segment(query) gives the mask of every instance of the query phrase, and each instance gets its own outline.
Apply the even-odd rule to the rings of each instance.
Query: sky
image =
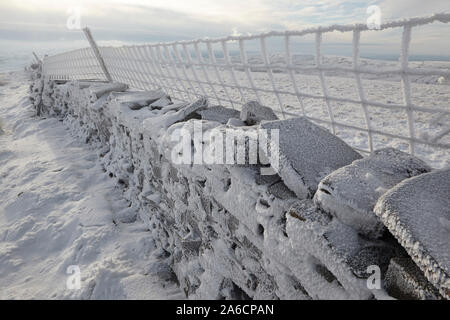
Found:
[[[156,42],[225,36],[231,34],[251,34],[274,30],[293,30],[319,25],[364,23],[368,17],[366,10],[371,5],[379,5],[382,22],[394,19],[430,14],[438,12],[450,12],[450,0],[345,0],[163,0],[40,0],[0,0],[0,53],[24,50],[28,52],[30,48],[39,52],[50,52],[88,46],[81,31],[68,28],[68,21],[71,28],[80,20],[80,27],[89,26],[95,38],[101,45],[108,44],[118,45],[132,43]],[[418,40],[414,47],[417,54],[430,54],[450,56],[450,28],[448,24],[422,28],[413,38]],[[372,45],[372,49],[387,53],[396,51],[399,40],[399,33],[380,32],[363,39]],[[349,42],[348,35],[335,34],[330,37],[329,41],[334,43]]]

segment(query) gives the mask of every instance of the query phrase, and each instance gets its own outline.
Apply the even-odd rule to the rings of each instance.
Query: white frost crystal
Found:
[[[363,159],[355,161],[351,164],[335,171],[323,179],[320,183],[314,198],[316,204],[326,211],[335,216],[344,223],[352,227],[363,234],[374,237],[380,237],[385,227],[373,212],[373,208],[381,195],[404,179],[430,171],[430,167],[415,157],[392,148],[376,150],[373,155]]]
[[[450,234],[446,221],[450,220],[450,168],[448,168],[421,175],[404,181],[384,194],[378,201],[375,208],[375,213],[393,234],[424,273],[428,280],[439,290],[440,294],[449,299],[450,295]]]
[[[282,120],[261,123],[260,128],[268,130],[279,130],[279,143],[272,140],[270,150],[279,150],[279,164],[278,173],[281,177],[286,185],[290,189],[301,199],[309,198],[313,196],[321,179],[328,174],[341,167],[349,164],[353,161],[362,158],[359,154],[339,138],[333,135],[323,128],[314,124],[305,118],[301,117],[287,120]]]

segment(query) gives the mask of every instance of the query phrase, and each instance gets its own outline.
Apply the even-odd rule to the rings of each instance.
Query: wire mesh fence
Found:
[[[183,101],[191,101],[200,96],[208,97],[211,103],[239,109],[243,103],[253,99],[271,108],[282,118],[302,116],[325,126],[361,152],[371,152],[394,141],[396,146],[413,154],[419,149],[422,156],[439,149],[446,154],[450,146],[450,91],[448,83],[439,86],[439,97],[430,94],[429,84],[420,83],[419,79],[432,76],[450,80],[450,65],[436,67],[416,63],[412,64],[409,60],[413,29],[432,23],[447,24],[450,20],[450,14],[444,13],[431,16],[391,22],[382,24],[378,30],[371,30],[364,24],[312,28],[300,31],[271,32],[257,35],[233,36],[215,39],[203,39],[165,43],[112,47],[98,47],[99,52],[113,81],[123,82],[133,88],[147,90],[162,89],[176,99]],[[50,79],[73,80],[106,79],[92,49],[86,48],[44,58],[44,75]],[[396,62],[381,64],[368,63],[360,54],[362,38],[366,33],[378,33],[398,31],[399,58]],[[323,54],[324,42],[337,33],[349,44],[350,52],[347,59]]]
[[[68,52],[57,54],[50,57],[45,57],[44,60],[43,69],[44,75],[53,80],[107,80],[92,49],[90,47],[75,50]]]

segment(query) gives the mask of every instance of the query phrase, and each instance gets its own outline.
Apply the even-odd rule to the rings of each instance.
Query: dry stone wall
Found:
[[[138,218],[143,220],[160,247],[160,252],[167,260],[186,296],[193,299],[325,299],[442,298],[420,271],[415,274],[397,263],[390,266],[392,258],[414,264],[408,254],[372,211],[379,196],[403,180],[432,170],[426,164],[397,150],[386,150],[364,159],[341,140],[306,119],[278,120],[270,110],[252,102],[244,106],[242,112],[208,104],[204,98],[190,104],[173,102],[167,94],[161,91],[139,92],[128,90],[124,84],[80,81],[72,82],[46,81],[34,73],[30,96],[39,115],[59,117],[77,135],[95,148],[106,173],[123,187],[124,194],[133,205],[129,212],[113,218],[116,223],[126,223]],[[201,145],[213,148],[207,134],[213,129],[223,132],[230,130],[247,133],[260,129],[280,129],[279,143],[269,146],[279,150],[281,160],[272,175],[261,175],[261,169],[273,164],[270,155],[266,154],[268,163],[238,164],[183,164],[173,160],[177,145],[173,138],[177,131],[192,134],[189,145],[195,151],[199,143],[191,138],[200,126],[202,134]],[[368,286],[368,266],[380,267],[382,287],[378,289]],[[250,144],[245,140],[246,149]]]

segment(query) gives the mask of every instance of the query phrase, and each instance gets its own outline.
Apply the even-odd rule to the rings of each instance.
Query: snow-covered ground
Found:
[[[0,74],[0,299],[59,299],[70,298],[93,299],[178,299],[184,298],[164,261],[164,253],[156,249],[154,241],[142,222],[121,223],[114,220],[115,216],[122,215],[135,216],[134,208],[122,197],[121,190],[103,171],[97,160],[96,152],[71,135],[61,122],[56,118],[42,119],[36,118],[28,99],[29,82],[23,72]],[[77,265],[81,272],[81,290],[67,289],[67,281],[74,274],[67,274],[68,266]]]

